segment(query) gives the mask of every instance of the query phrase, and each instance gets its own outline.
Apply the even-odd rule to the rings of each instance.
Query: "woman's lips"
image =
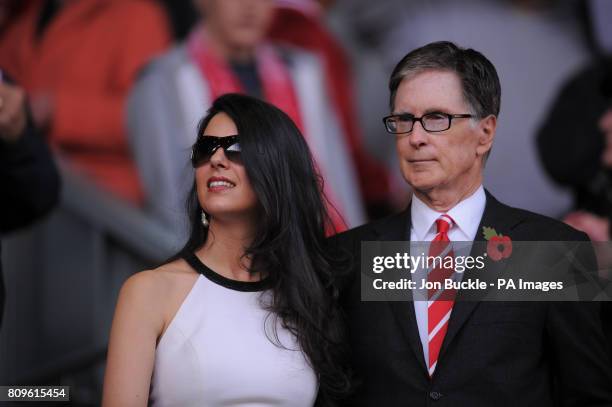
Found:
[[[211,177],[207,183],[208,190],[214,192],[222,191],[230,189],[235,187],[234,183],[228,179],[224,177]]]

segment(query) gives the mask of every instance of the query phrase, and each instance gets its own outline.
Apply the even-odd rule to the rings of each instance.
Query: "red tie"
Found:
[[[454,301],[455,290],[446,290],[428,289],[428,342],[429,354],[428,367],[430,378],[433,374],[437,364],[440,351],[447,329]],[[453,219],[449,216],[445,214],[436,220],[437,234],[430,245],[429,252],[429,256],[440,256],[442,259],[442,264],[440,268],[439,258],[427,276],[428,282],[441,282],[444,288],[444,280],[452,277],[455,267],[449,266],[449,262],[443,261],[449,257],[454,258],[454,253],[447,233],[454,223]]]

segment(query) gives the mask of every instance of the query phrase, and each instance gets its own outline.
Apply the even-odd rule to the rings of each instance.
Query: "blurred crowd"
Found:
[[[303,0],[1,0],[0,5],[0,64],[3,92],[7,78],[24,96],[20,106],[27,110],[38,137],[50,146],[54,156],[118,199],[143,210],[179,238],[185,234],[183,201],[194,179],[189,167],[189,148],[195,139],[197,124],[215,97],[227,92],[243,92],[267,100],[288,113],[302,131],[316,159],[337,230],[342,230],[400,209],[410,197],[399,178],[392,137],[386,136],[379,119],[388,112],[386,78],[399,55],[433,40],[451,40],[489,55],[501,74],[504,109],[492,154],[487,165],[485,185],[503,201],[562,219],[589,233],[594,240],[609,240],[609,220],[612,215],[612,156],[611,65],[606,53],[611,52],[610,1],[537,0],[455,1],[443,0],[329,1]],[[0,116],[6,107],[0,98]]]

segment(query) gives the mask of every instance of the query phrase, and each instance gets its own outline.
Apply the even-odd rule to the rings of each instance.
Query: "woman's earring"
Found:
[[[204,211],[202,211],[201,216],[201,221],[204,227],[207,228],[209,225],[209,221],[207,215]]]

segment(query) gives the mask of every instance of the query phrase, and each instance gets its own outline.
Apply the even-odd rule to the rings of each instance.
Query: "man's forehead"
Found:
[[[408,75],[401,81],[395,96],[394,113],[400,113],[407,112],[412,113],[415,109],[424,112],[466,108],[466,104],[463,95],[462,85],[459,77],[455,72],[444,70],[425,70]]]

